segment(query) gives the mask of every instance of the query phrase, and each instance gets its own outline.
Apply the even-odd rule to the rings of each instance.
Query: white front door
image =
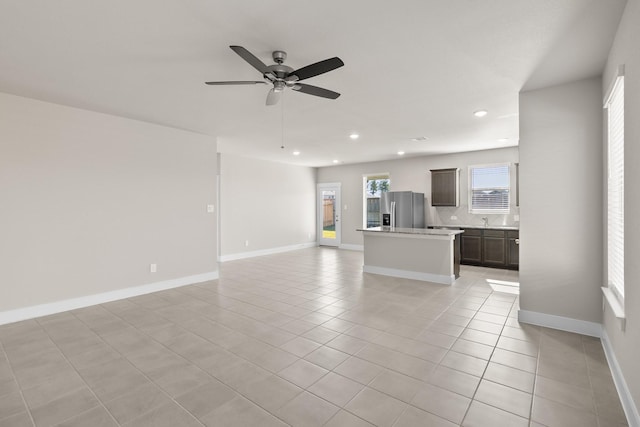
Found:
[[[333,183],[329,184],[317,184],[317,201],[318,211],[317,220],[318,228],[317,233],[319,245],[339,247],[341,242],[340,193],[340,183]]]

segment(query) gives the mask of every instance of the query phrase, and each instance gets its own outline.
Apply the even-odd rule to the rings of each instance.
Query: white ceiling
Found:
[[[349,0],[298,1],[270,0],[64,0],[4,0],[0,2],[0,91],[194,131],[218,137],[219,151],[308,166],[331,166],[333,159],[349,163],[396,158],[400,149],[408,156],[476,150],[518,145],[518,91],[600,75],[626,0]],[[337,101],[286,91],[283,105],[265,107],[268,86],[205,86],[204,80],[261,80],[258,72],[227,47],[232,44],[243,46],[270,65],[272,50],[285,50],[288,54],[287,64],[295,69],[337,55],[346,66],[304,82],[342,93]],[[480,108],[490,112],[480,120],[471,114]],[[362,136],[354,143],[348,136],[355,131]],[[419,136],[429,137],[425,142],[410,141]]]

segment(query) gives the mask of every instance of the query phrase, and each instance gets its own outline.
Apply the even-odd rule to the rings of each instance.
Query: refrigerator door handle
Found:
[[[395,227],[396,221],[396,202],[392,200],[390,208],[391,210],[391,222],[390,226],[393,227]]]

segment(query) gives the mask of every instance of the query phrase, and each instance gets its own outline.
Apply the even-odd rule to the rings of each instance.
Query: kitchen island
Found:
[[[364,261],[363,272],[445,284],[451,284],[459,277],[460,255],[460,240],[459,236],[463,231],[459,230],[384,227],[357,229],[363,232],[364,248]]]

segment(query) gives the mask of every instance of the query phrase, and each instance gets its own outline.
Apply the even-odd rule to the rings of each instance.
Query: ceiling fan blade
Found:
[[[233,45],[229,47],[251,65],[258,70],[261,74],[265,74],[268,70],[268,66],[242,46],[235,46]]]
[[[243,85],[262,84],[267,84],[267,82],[263,81],[215,81],[213,82],[205,82],[205,84],[210,85]]]
[[[344,62],[338,57],[334,57],[301,68],[290,73],[289,76],[297,76],[298,80],[302,80],[322,74],[333,70],[343,66]]]
[[[292,88],[292,89],[303,93],[330,99],[337,99],[341,94],[330,90],[302,83],[296,83]]]
[[[269,92],[266,100],[266,104],[267,106],[274,105],[278,103],[281,97],[282,91],[276,91],[273,87]]]

